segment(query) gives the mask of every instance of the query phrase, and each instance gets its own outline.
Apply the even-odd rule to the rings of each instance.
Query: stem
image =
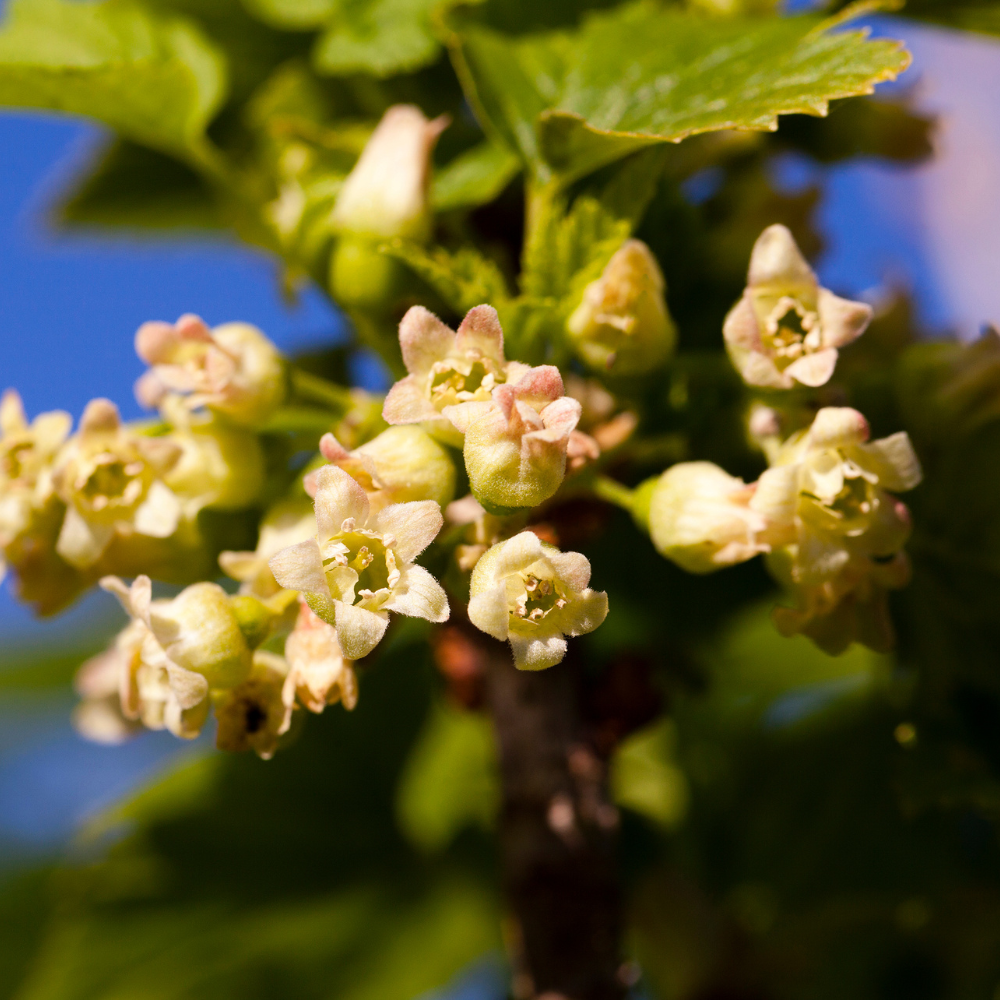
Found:
[[[289,364],[288,369],[293,395],[303,400],[307,400],[330,409],[339,414],[345,414],[353,405],[350,389],[336,385],[319,376],[310,373]]]
[[[615,851],[618,816],[606,793],[606,763],[588,742],[581,719],[577,686],[578,672],[568,661],[541,673],[518,671],[513,666],[508,648],[479,634],[476,641],[484,644],[486,697],[498,739],[503,791],[500,836],[504,886],[513,915],[514,1000],[622,1000],[625,994],[620,951],[622,925],[621,902]]]
[[[599,475],[595,477],[590,484],[595,495],[599,498],[615,505],[633,514],[634,506],[635,491],[608,477]]]

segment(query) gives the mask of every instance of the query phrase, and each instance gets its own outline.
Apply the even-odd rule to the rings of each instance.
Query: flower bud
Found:
[[[653,371],[669,357],[676,343],[676,331],[668,312],[664,298],[665,283],[659,265],[646,244],[631,238],[611,257],[600,278],[587,286],[580,304],[567,321],[567,328],[577,353],[592,368],[618,375],[633,375]]]
[[[607,594],[589,589],[590,563],[581,553],[564,553],[549,545],[543,544],[532,531],[524,531],[512,538],[492,546],[478,561],[472,573],[468,611],[469,619],[476,627],[497,639],[510,642],[516,668],[524,670],[541,670],[557,664],[564,658],[567,648],[565,636],[576,636],[593,631],[604,621],[608,610]]]
[[[357,703],[358,693],[357,678],[351,661],[345,658],[338,642],[336,630],[317,616],[304,601],[300,601],[298,617],[294,628],[285,641],[285,654],[290,670],[286,681],[285,698],[297,699],[307,709],[316,713],[322,712],[326,705],[341,701],[347,710],[353,710]]]
[[[54,489],[66,506],[66,513],[56,546],[57,553],[74,567],[84,569],[97,562],[115,537],[135,534],[158,538],[170,537],[177,528],[182,513],[181,502],[163,480],[180,459],[181,450],[178,444],[166,438],[148,437],[134,433],[122,426],[117,409],[109,400],[97,399],[87,405],[78,431],[67,443],[59,454],[53,474]]]
[[[443,508],[453,500],[456,474],[455,466],[446,449],[420,427],[412,425],[392,427],[353,451],[347,451],[332,434],[325,434],[320,442],[320,451],[327,460],[345,470],[366,490],[373,511],[377,511],[390,504],[421,500],[433,500]],[[315,472],[306,478],[307,492],[315,481]]]
[[[210,330],[199,317],[187,313],[173,325],[163,322],[147,322],[137,331],[135,343],[137,354],[152,368],[136,383],[136,395],[140,404],[149,407],[160,406],[170,392],[183,394],[189,410],[205,407],[223,414],[234,423],[253,426],[265,423],[286,398],[287,390],[284,363],[277,349],[261,331],[247,323],[228,323]]]
[[[659,552],[689,572],[703,574],[742,562],[771,549],[773,544],[788,536],[787,519],[773,520],[754,507],[759,484],[747,485],[710,462],[688,462],[675,465],[662,474],[649,497],[649,530],[654,544]]]
[[[346,472],[333,464],[317,471],[315,505],[317,536],[282,550],[269,561],[271,569],[279,585],[302,593],[315,613],[335,628],[342,651],[351,659],[361,659],[379,643],[386,630],[390,611],[436,622],[447,620],[450,611],[444,590],[428,571],[412,562],[439,533],[443,520],[439,506],[433,500],[394,504],[374,513],[364,489]]]
[[[286,697],[285,691],[288,668],[283,658],[259,649],[253,655],[252,667],[249,676],[239,684],[215,695],[215,709],[218,726],[216,743],[219,749],[231,752],[242,752],[252,749],[263,759],[271,759],[278,745],[280,738],[289,729],[293,705]]]
[[[527,370],[519,380],[494,388],[490,401],[465,403],[445,408],[444,412],[465,435],[464,458],[472,492],[485,505],[507,509],[535,506],[555,494],[565,477],[568,445],[581,413],[581,404],[576,400],[563,395],[563,384],[558,369],[552,366],[541,366]]]
[[[376,128],[352,171],[340,189],[333,212],[332,222],[340,232],[365,235],[381,240],[400,237],[412,240],[426,240],[430,234],[431,219],[428,198],[432,152],[440,134],[449,123],[447,115],[429,121],[415,105],[396,105],[389,108]]]
[[[753,248],[746,290],[725,320],[723,333],[731,361],[748,385],[789,390],[797,383],[812,387],[824,385],[832,376],[838,357],[838,349],[852,342],[864,332],[873,316],[870,305],[845,300],[820,287],[815,274],[804,259],[787,227],[775,224],[764,231]]]

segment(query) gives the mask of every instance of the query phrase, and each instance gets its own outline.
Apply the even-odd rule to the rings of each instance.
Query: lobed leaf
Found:
[[[577,178],[644,146],[662,142],[678,142],[691,135],[722,129],[776,130],[778,115],[796,112],[824,116],[832,99],[871,93],[877,83],[894,78],[909,65],[909,56],[897,41],[869,41],[863,32],[830,32],[816,16],[750,19],[709,19],[639,0],[607,13],[593,14],[578,31],[545,32],[514,38],[470,22],[455,35],[454,50],[467,92],[490,131],[519,153],[538,178],[545,180],[554,173],[566,180]]]

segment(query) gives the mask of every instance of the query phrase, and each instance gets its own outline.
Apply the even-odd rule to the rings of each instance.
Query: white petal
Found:
[[[560,626],[566,634],[573,636],[589,633],[599,627],[607,617],[608,609],[607,593],[587,589],[571,599],[559,620]]]
[[[838,359],[838,351],[833,347],[800,357],[785,369],[784,374],[809,387],[818,387],[826,384],[832,376]]]
[[[546,551],[545,555],[553,566],[560,579],[566,583],[572,591],[582,591],[588,586],[591,574],[591,566],[588,559],[581,553],[575,552],[556,552]]]
[[[800,251],[790,231],[784,225],[776,224],[765,229],[754,245],[749,269],[748,282],[750,286],[778,285],[795,287],[803,286],[815,288],[817,284],[815,275]]]
[[[529,566],[543,555],[542,545],[537,535],[530,531],[524,531],[505,542],[499,543],[502,547],[496,558],[495,572],[499,578],[521,571]]]
[[[404,364],[408,372],[420,376],[426,375],[435,363],[443,360],[453,353],[455,346],[455,333],[430,311],[421,306],[412,306],[405,315],[399,325],[399,341]]]
[[[901,492],[909,490],[918,485],[922,479],[922,470],[907,433],[903,431],[861,446],[859,450],[870,460],[879,478],[879,486],[892,492]]]
[[[270,559],[268,564],[275,579],[282,587],[309,593],[315,593],[328,597],[330,593],[317,540],[313,538],[285,548]]]
[[[166,538],[173,534],[177,527],[181,513],[181,505],[176,495],[166,486],[158,480],[153,482],[148,491],[146,498],[136,511],[134,521],[135,530],[139,533],[150,537]]]
[[[562,661],[567,651],[567,642],[560,634],[542,638],[529,638],[512,633],[509,638],[517,670],[541,670],[555,665]]]
[[[756,489],[749,503],[750,508],[762,514],[770,520],[783,524],[790,523],[794,520],[799,486],[799,465],[786,465],[768,469],[759,478]]]
[[[842,347],[852,342],[860,336],[868,326],[873,316],[873,310],[870,305],[841,298],[826,289],[820,289],[818,301],[818,311],[824,347]]]
[[[168,661],[166,667],[169,679],[170,687],[181,709],[187,710],[199,704],[208,694],[208,682],[203,675],[183,668]]]
[[[383,417],[387,423],[394,425],[415,423],[430,419],[438,418],[438,412],[430,401],[423,394],[414,376],[410,375],[397,382],[390,389],[383,404]]]
[[[389,505],[375,516],[375,530],[385,535],[394,535],[395,541],[392,547],[400,561],[405,564],[413,561],[437,536],[443,525],[443,516],[439,505],[434,501],[428,500]]]
[[[316,476],[315,512],[319,539],[325,541],[339,533],[344,519],[353,518],[358,527],[364,527],[369,517],[369,502],[363,488],[345,471],[333,464],[320,469]]]
[[[476,627],[497,639],[502,641],[508,639],[510,618],[505,588],[502,584],[494,588],[471,597],[468,606],[468,618]]]
[[[374,612],[338,601],[335,605],[335,624],[338,640],[345,656],[352,660],[360,659],[374,649],[382,639],[388,624],[388,612]]]
[[[56,552],[67,562],[79,569],[84,569],[94,564],[104,552],[115,533],[112,525],[97,524],[85,520],[71,504],[67,509],[56,545]]]
[[[418,565],[410,565],[402,573],[401,578],[384,607],[388,610],[409,616],[422,618],[432,622],[443,622],[448,619],[450,611],[445,591],[434,577],[425,569]]]

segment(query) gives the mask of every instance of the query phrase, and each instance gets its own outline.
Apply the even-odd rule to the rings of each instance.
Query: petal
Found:
[[[221,551],[218,557],[218,562],[220,567],[226,575],[235,580],[243,582],[250,582],[256,577],[261,567],[262,558],[254,552]]]
[[[752,252],[748,276],[748,285],[752,287],[778,285],[783,289],[803,286],[814,288],[818,285],[815,275],[799,249],[790,231],[783,225],[777,224],[766,228],[756,242]]]
[[[277,582],[283,587],[308,593],[316,593],[329,598],[330,593],[317,540],[312,538],[283,549],[271,558],[268,564]]]
[[[838,358],[838,351],[833,347],[810,354],[805,355],[794,362],[785,369],[784,374],[809,387],[816,387],[824,385],[829,381],[835,369]]]
[[[391,545],[402,564],[411,563],[437,536],[443,525],[443,515],[436,501],[428,500],[389,505],[374,517],[375,529],[383,535],[393,535],[396,541]]]
[[[67,437],[71,429],[72,419],[69,414],[62,411],[53,411],[37,415],[31,426],[37,449],[47,454],[55,451]]]
[[[545,555],[562,581],[573,591],[581,591],[588,587],[591,574],[591,566],[589,560],[582,553],[574,552],[562,552],[545,550]]]
[[[170,687],[181,709],[189,709],[200,703],[208,695],[208,682],[202,674],[186,669],[168,661],[166,667],[169,679]]]
[[[411,565],[402,572],[401,578],[384,607],[388,610],[409,616],[422,618],[432,622],[445,622],[449,617],[450,611],[446,594],[436,579],[425,569],[418,565]]]
[[[866,442],[871,430],[865,417],[859,411],[846,407],[826,407],[819,410],[808,432],[809,442],[813,447],[838,447]]]
[[[768,520],[783,525],[792,524],[794,520],[799,490],[799,467],[795,465],[773,467],[765,471],[758,480],[756,489],[748,504],[750,508],[764,515]]]
[[[905,492],[917,486],[922,481],[922,471],[919,460],[905,431],[862,445],[859,449],[865,457],[864,464],[877,473],[879,481],[879,486],[891,492]]]
[[[589,633],[601,625],[608,614],[608,598],[606,593],[587,589],[578,595],[571,598],[559,620],[560,626],[567,635],[574,636]]]
[[[335,617],[337,636],[344,655],[351,660],[361,659],[377,646],[385,633],[388,623],[388,612],[374,612],[338,601],[335,604]]]
[[[565,396],[544,407],[540,414],[545,428],[556,435],[555,439],[561,439],[568,436],[576,428],[582,413],[582,407],[578,400]]]
[[[350,458],[350,452],[344,448],[332,433],[326,433],[321,438],[319,444],[319,449],[324,458],[329,462],[335,464]]]
[[[318,538],[324,541],[340,533],[345,519],[353,518],[358,527],[364,527],[369,517],[369,502],[363,488],[345,471],[333,464],[319,469],[315,479],[316,487],[315,508]]]
[[[56,545],[56,552],[67,562],[79,569],[84,569],[94,564],[104,552],[115,533],[113,525],[96,524],[85,520],[71,504],[67,509]]]
[[[517,669],[524,670],[540,670],[548,668],[561,662],[567,651],[567,642],[560,634],[547,637],[529,638],[516,634],[511,634],[509,639]]]
[[[439,418],[438,412],[430,401],[425,397],[415,377],[411,375],[397,382],[390,388],[383,405],[383,418],[391,425],[415,423]]]
[[[28,426],[22,400],[19,393],[15,389],[7,388],[0,399],[0,432],[5,435],[9,435],[24,431]]]
[[[97,398],[88,403],[81,418],[79,431],[84,436],[95,433],[110,433],[118,430],[121,425],[120,416],[117,406],[109,400],[102,398]]]
[[[537,535],[530,531],[524,531],[495,547],[498,551],[495,557],[495,571],[497,579],[501,579],[511,574],[525,569],[544,555],[542,545]]]
[[[533,405],[539,411],[546,405],[564,396],[564,385],[559,369],[551,365],[542,365],[530,369],[516,382],[510,385],[516,398]],[[505,387],[501,386],[498,393]]]
[[[429,372],[434,363],[443,360],[453,353],[455,346],[455,333],[435,315],[422,306],[412,306],[405,315],[399,325],[399,338],[401,351],[405,367],[413,375],[424,376]]]
[[[175,532],[181,515],[181,504],[176,495],[160,481],[156,480],[151,485],[144,501],[135,512],[134,523],[135,530],[142,535],[158,538],[167,538]]]
[[[820,289],[818,301],[818,311],[824,347],[842,347],[852,342],[865,332],[873,316],[873,310],[870,305],[841,298],[826,289]]]
[[[506,595],[506,589],[501,583],[499,586],[471,597],[468,604],[468,616],[470,621],[482,631],[501,641],[508,639],[510,618]]]
[[[746,292],[727,315],[723,327],[723,334],[726,344],[734,348],[741,348],[747,351],[760,351],[762,344],[760,328],[750,294]]]
[[[496,404],[492,401],[472,401],[444,407],[441,413],[461,433],[466,433],[469,427],[483,417],[493,412],[498,412]]]
[[[473,308],[468,312],[457,330],[455,345],[457,351],[464,353],[471,348],[501,364],[504,362],[503,332],[496,309],[489,305],[484,304]]]

